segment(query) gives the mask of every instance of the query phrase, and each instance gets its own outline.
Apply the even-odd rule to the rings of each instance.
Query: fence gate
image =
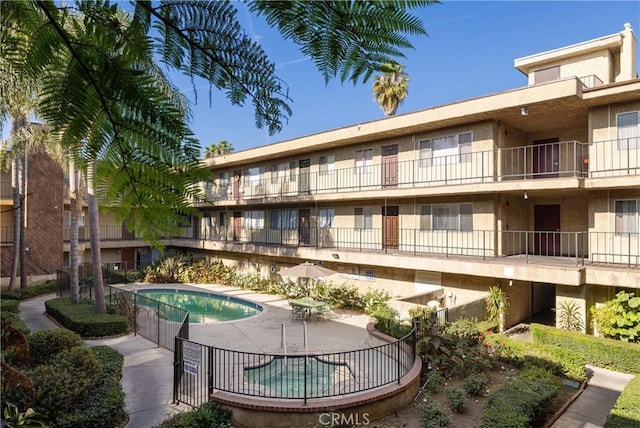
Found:
[[[209,347],[198,343],[193,342],[176,336],[175,341],[173,400],[177,403],[184,403],[194,407],[198,407],[209,400],[209,388],[210,383]]]

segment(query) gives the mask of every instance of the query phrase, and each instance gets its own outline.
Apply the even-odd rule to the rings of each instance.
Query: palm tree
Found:
[[[212,144],[205,148],[204,154],[205,158],[211,158],[231,153],[234,149],[232,143],[230,143],[226,140],[221,140],[220,142]]]
[[[383,73],[374,77],[373,88],[374,100],[378,102],[385,115],[390,116],[395,115],[400,104],[401,105],[408,94],[408,83],[410,79],[406,73],[404,73],[403,66],[394,61],[384,65]]]

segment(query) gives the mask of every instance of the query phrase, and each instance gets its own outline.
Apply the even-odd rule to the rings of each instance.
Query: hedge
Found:
[[[500,358],[516,366],[521,367],[529,365],[534,365],[543,367],[559,376],[581,382],[587,380],[587,375],[585,367],[586,361],[584,356],[572,349],[560,348],[556,346],[548,345],[537,343],[531,343],[507,338],[501,335],[488,335],[485,340],[489,343],[497,346],[500,352]]]
[[[525,428],[536,426],[546,411],[553,397],[557,395],[560,385],[558,379],[550,372],[542,368],[532,366],[525,369],[514,379],[504,384],[499,388],[490,393],[483,409],[481,428]]]
[[[614,408],[609,415],[605,423],[605,428],[635,428],[640,427],[640,375],[636,375],[628,384],[616,402]]]
[[[127,318],[121,315],[109,314],[95,314],[95,304],[91,302],[82,302],[75,304],[70,302],[69,298],[55,298],[45,301],[46,313],[54,318],[65,327],[79,334],[83,337],[102,337],[128,333],[128,322]]]
[[[7,313],[18,313],[19,311],[19,301],[17,300],[12,300],[8,299],[10,300],[0,300],[0,312],[4,314]]]
[[[50,428],[74,428],[81,427],[104,428],[113,428],[121,425],[125,418],[124,405],[125,396],[120,382],[124,360],[123,356],[116,350],[107,346],[98,346],[91,348],[100,363],[102,370],[94,386],[85,398],[79,401],[71,412],[60,416]]]
[[[31,359],[35,365],[47,364],[59,353],[81,345],[83,344],[82,338],[77,334],[69,330],[56,328],[52,329],[39,330],[28,336]]]
[[[622,342],[612,339],[597,337],[581,333],[558,329],[538,324],[531,324],[531,330],[535,343],[541,343],[575,351],[585,356],[586,363],[599,367],[629,373],[640,373],[640,345],[631,343]]]
[[[5,300],[23,300],[34,297],[44,294],[48,294],[56,292],[56,286],[57,282],[53,279],[42,284],[36,285],[26,288],[22,288],[10,291],[4,291],[0,293],[0,299]]]

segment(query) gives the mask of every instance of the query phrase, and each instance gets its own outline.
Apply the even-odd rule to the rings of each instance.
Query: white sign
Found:
[[[183,361],[198,365],[201,364],[202,354],[202,350],[201,352],[202,345],[195,343],[185,341],[183,344]]]
[[[186,361],[184,363],[184,372],[187,373],[194,375],[197,375],[199,366],[198,364],[194,364]]]

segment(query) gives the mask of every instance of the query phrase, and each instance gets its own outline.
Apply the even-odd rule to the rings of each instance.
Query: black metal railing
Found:
[[[176,336],[174,358],[174,401],[197,406],[208,400],[211,394],[216,390],[240,395],[282,399],[298,399],[306,403],[308,399],[341,396],[369,390],[400,381],[412,368],[416,359],[416,325],[407,336],[390,343],[358,350],[332,353],[288,354],[253,353],[230,350],[201,344]]]
[[[173,351],[175,343],[174,337],[189,338],[189,312],[184,309],[155,300],[138,294],[134,292],[107,285],[104,288],[105,303],[116,311],[129,319],[131,331],[135,334],[147,338],[160,346]],[[81,300],[95,301],[94,283],[90,277],[82,275],[79,279],[79,296]],[[70,276],[68,271],[57,270],[57,297],[68,297],[70,293]]]

